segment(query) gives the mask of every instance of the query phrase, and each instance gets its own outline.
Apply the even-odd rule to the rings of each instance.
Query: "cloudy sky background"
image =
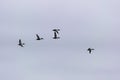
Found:
[[[0,0],[0,80],[120,80],[120,63],[119,65],[120,57],[120,18],[120,1],[118,0]],[[52,40],[53,34],[52,29],[57,28],[61,29],[59,37],[62,37],[58,40]],[[18,39],[22,39],[22,41],[26,44],[24,48],[18,47]],[[42,41],[36,41],[35,33],[38,34],[45,39]],[[90,47],[95,49],[91,55],[85,50]]]

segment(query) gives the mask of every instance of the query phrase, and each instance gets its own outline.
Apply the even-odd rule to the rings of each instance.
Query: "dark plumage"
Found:
[[[88,48],[87,51],[89,51],[90,55],[92,51],[93,50],[95,49]]]
[[[19,39],[19,44],[18,45],[22,47],[24,47],[25,43],[22,43],[21,39]]]
[[[54,33],[54,35],[53,39],[59,39],[61,37],[57,37],[57,34],[59,34],[58,30],[59,31],[61,30],[59,29],[53,29]]]
[[[58,34],[59,34],[58,30],[59,31],[61,30],[59,29],[53,29],[53,31],[57,33]]]
[[[55,32],[54,31],[54,35],[53,39],[59,39],[61,37],[57,37],[57,33]]]
[[[60,31],[60,29],[53,29],[53,31]]]
[[[36,34],[37,39],[35,40],[43,40],[43,38],[40,38],[38,34]]]

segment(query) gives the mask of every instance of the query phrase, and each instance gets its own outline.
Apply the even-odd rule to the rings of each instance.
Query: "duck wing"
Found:
[[[36,35],[37,39],[40,39],[39,35],[37,33]]]
[[[19,44],[22,44],[22,42],[20,38],[19,40]]]

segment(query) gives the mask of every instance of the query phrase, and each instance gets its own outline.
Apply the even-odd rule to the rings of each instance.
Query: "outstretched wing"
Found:
[[[53,29],[53,31],[54,31],[58,34],[59,34],[58,30],[59,31],[61,30],[59,29]]]
[[[56,29],[53,29],[53,31],[56,31]]]
[[[38,34],[36,34],[37,39],[39,39],[40,38]]]
[[[53,31],[57,31],[55,30],[60,31],[60,29],[59,29],[53,29]]]
[[[56,31],[57,34],[60,34],[58,33],[60,32]]]
[[[23,43],[22,42],[20,38],[19,40],[19,44]]]
[[[25,47],[22,45],[24,45],[21,40],[20,38],[19,40],[19,44],[18,45],[22,47]]]

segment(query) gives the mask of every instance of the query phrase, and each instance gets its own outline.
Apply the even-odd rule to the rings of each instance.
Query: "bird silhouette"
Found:
[[[87,51],[89,51],[90,55],[92,51],[93,50],[95,49],[88,48]]]
[[[59,39],[61,37],[57,37],[57,33],[55,32],[54,31],[54,35],[53,39]]]
[[[59,29],[53,29],[54,33],[54,35],[53,39],[59,39],[61,37],[57,37],[57,34],[59,34],[58,30],[59,31],[61,30]]]
[[[58,34],[59,34],[58,30],[59,31],[61,30],[59,29],[53,29],[53,31],[57,33]]]
[[[43,40],[43,38],[40,38],[38,34],[36,34],[37,39],[35,40]]]
[[[18,45],[22,47],[24,47],[25,43],[22,43],[21,39],[19,39],[19,44]]]

